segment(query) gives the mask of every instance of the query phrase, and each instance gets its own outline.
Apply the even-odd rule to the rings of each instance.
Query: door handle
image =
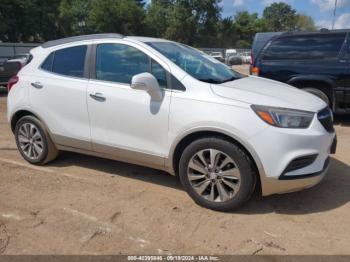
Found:
[[[38,89],[42,89],[43,87],[43,85],[39,82],[34,82],[36,83],[31,83],[32,86]]]
[[[106,99],[106,97],[101,93],[97,93],[93,94],[90,94],[90,97],[100,102],[104,102]]]

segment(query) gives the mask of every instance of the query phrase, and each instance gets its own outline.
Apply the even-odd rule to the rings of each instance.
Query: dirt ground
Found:
[[[16,148],[13,136],[6,121],[6,95],[0,95],[0,254],[177,254],[350,254],[350,122],[344,117],[338,119],[337,130],[339,142],[338,152],[332,158],[330,171],[324,180],[316,187],[300,192],[262,198],[257,193],[241,210],[231,213],[221,213],[208,210],[197,206],[182,189],[177,178],[159,171],[113,161],[71,153],[62,153],[57,160],[44,167],[31,166],[22,159]]]

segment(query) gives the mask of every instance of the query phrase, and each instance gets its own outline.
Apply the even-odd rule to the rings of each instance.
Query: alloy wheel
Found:
[[[219,150],[213,149],[204,149],[193,155],[188,164],[187,173],[190,184],[197,194],[209,201],[216,202],[225,202],[233,198],[239,190],[241,181],[241,176],[239,168],[230,156]]]
[[[24,154],[24,155],[30,159],[35,160],[40,158],[43,152],[44,147],[43,138],[40,132],[36,126],[34,124],[30,123],[24,123],[20,126],[18,134],[18,142],[21,150]]]

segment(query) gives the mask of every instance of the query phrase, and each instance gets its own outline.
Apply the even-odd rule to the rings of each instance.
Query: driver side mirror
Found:
[[[158,82],[156,78],[151,74],[147,72],[145,73],[138,74],[132,77],[131,86],[131,88],[138,90],[143,90],[147,92],[148,92],[152,99],[157,100],[161,100],[163,96]]]

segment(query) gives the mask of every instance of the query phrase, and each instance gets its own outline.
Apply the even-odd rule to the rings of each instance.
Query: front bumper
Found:
[[[329,160],[328,163],[323,170],[317,173],[317,175],[311,174],[309,175],[311,176],[306,176],[306,175],[301,178],[297,179],[279,180],[281,179],[271,178],[265,177],[262,182],[264,184],[263,189],[263,195],[265,196],[273,194],[280,194],[298,191],[304,189],[309,188],[319,183],[324,177],[328,171],[329,167]]]
[[[274,194],[292,192],[311,187],[320,182],[327,172],[329,164],[329,155],[335,152],[336,148],[336,136],[334,132],[328,132],[322,125],[316,117],[315,118],[308,129],[287,129],[271,127],[250,139],[249,142],[255,150],[260,159],[261,165],[259,169],[263,196]],[[296,169],[288,169],[289,165],[296,159],[305,157],[306,156],[314,156],[313,161]]]

